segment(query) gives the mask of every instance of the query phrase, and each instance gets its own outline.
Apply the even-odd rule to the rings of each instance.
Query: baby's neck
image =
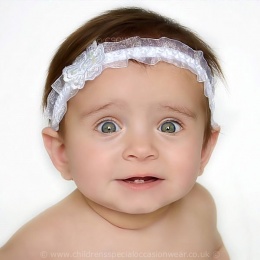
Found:
[[[92,210],[101,217],[107,221],[114,226],[118,227],[123,229],[136,230],[142,229],[148,227],[158,221],[165,217],[167,214],[170,206],[169,205],[161,208],[151,213],[143,214],[130,214],[110,209],[94,202],[86,198],[85,198],[87,203]]]

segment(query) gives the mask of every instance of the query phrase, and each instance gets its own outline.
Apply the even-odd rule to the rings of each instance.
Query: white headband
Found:
[[[154,65],[160,61],[166,62],[181,68],[187,69],[197,75],[197,82],[204,82],[204,95],[208,97],[210,109],[213,115],[214,107],[214,79],[210,69],[203,55],[202,51],[196,51],[191,48],[182,42],[164,37],[157,39],[132,37],[125,40],[117,42],[106,42],[99,44],[95,41],[81,54],[77,58],[71,65],[64,68],[60,77],[51,85],[52,89],[47,99],[47,105],[45,113],[50,122],[52,128],[57,131],[59,128],[59,124],[67,110],[67,103],[78,91],[84,87],[86,81],[95,79],[105,68],[122,68],[128,66],[128,60],[132,59],[148,65]],[[214,125],[213,117],[210,124]]]

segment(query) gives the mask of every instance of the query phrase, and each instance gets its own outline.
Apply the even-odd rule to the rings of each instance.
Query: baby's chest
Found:
[[[80,252],[90,259],[114,258],[119,259],[166,259],[172,258],[177,259],[188,259],[195,258],[212,259],[208,256],[212,254],[214,247],[213,243],[208,235],[192,230],[187,230],[182,228],[171,232],[164,232],[141,234],[126,233],[110,232],[103,231],[103,233],[99,232],[90,233],[84,237],[75,242],[74,246],[70,250]]]
[[[200,245],[196,242],[192,245],[190,241],[181,242],[175,243],[170,243],[167,241],[162,239],[162,241],[155,245],[149,243],[149,241],[144,241],[137,245],[135,244],[129,244],[123,241],[119,243],[115,242],[112,246],[110,241],[104,241],[98,245],[90,244],[89,243],[84,246],[79,247],[79,246],[71,248],[71,253],[77,252],[77,256],[84,257],[90,259],[104,259],[102,258],[111,259],[149,259],[167,259],[171,258],[176,259],[189,259],[193,258],[206,259],[212,259],[212,255],[214,251],[211,246]]]

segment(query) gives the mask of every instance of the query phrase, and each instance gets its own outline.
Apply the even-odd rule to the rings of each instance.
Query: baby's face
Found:
[[[190,72],[165,63],[160,63],[154,66],[144,66],[130,62],[128,68],[112,69],[107,69],[97,78],[93,81],[89,81],[83,89],[69,101],[67,113],[65,117],[65,146],[69,169],[69,173],[83,195],[97,203],[112,209],[133,214],[152,212],[185,196],[192,188],[200,172],[203,150],[203,138],[205,122],[203,84],[196,81],[196,76]]]

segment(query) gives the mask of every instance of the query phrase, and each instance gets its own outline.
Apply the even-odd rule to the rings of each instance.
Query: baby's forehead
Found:
[[[162,62],[152,66],[133,62],[129,62],[128,66],[124,68],[115,69],[110,68],[106,69],[97,77],[93,80],[86,82],[84,88],[71,100],[73,104],[77,105],[84,104],[84,106],[93,106],[97,103],[102,103],[109,104],[113,103],[122,104],[134,104],[141,107],[147,105],[155,107],[159,107],[161,105],[174,104],[178,106],[184,106],[192,108],[193,104],[196,105],[206,98],[203,92],[203,83],[197,82],[195,75],[188,70],[177,67],[173,65]]]
[[[205,114],[205,102],[206,98],[203,93],[203,83],[198,82],[191,72],[179,68],[172,65],[161,63],[150,67],[141,65],[132,62],[128,67],[117,69],[106,69],[97,77],[93,80],[87,82],[83,88],[68,103],[68,108],[67,117],[69,123],[71,118],[80,118],[83,122],[89,120],[95,122],[103,118],[114,118],[129,125],[134,122],[147,123],[157,123],[163,118],[167,118],[174,117],[183,122],[204,122]]]
[[[164,92],[168,90],[173,91],[178,88],[183,88],[183,91],[188,90],[194,88],[194,92],[200,93],[203,89],[203,83],[197,81],[196,75],[186,69],[180,68],[174,65],[163,62],[159,62],[158,64],[154,65],[148,65],[140,63],[134,62],[129,62],[128,66],[123,68],[108,68],[103,71],[98,77],[93,80],[86,82],[85,87],[89,88],[93,88],[99,86],[106,86],[109,88],[110,85],[121,85],[123,90],[127,86],[132,84],[132,90],[137,91],[142,91],[146,86],[148,93],[150,93],[150,89],[153,85],[157,86],[159,91],[163,89],[163,85],[169,86],[168,88],[164,88]],[[135,86],[139,86],[136,89]],[[198,91],[196,91],[196,87]]]

